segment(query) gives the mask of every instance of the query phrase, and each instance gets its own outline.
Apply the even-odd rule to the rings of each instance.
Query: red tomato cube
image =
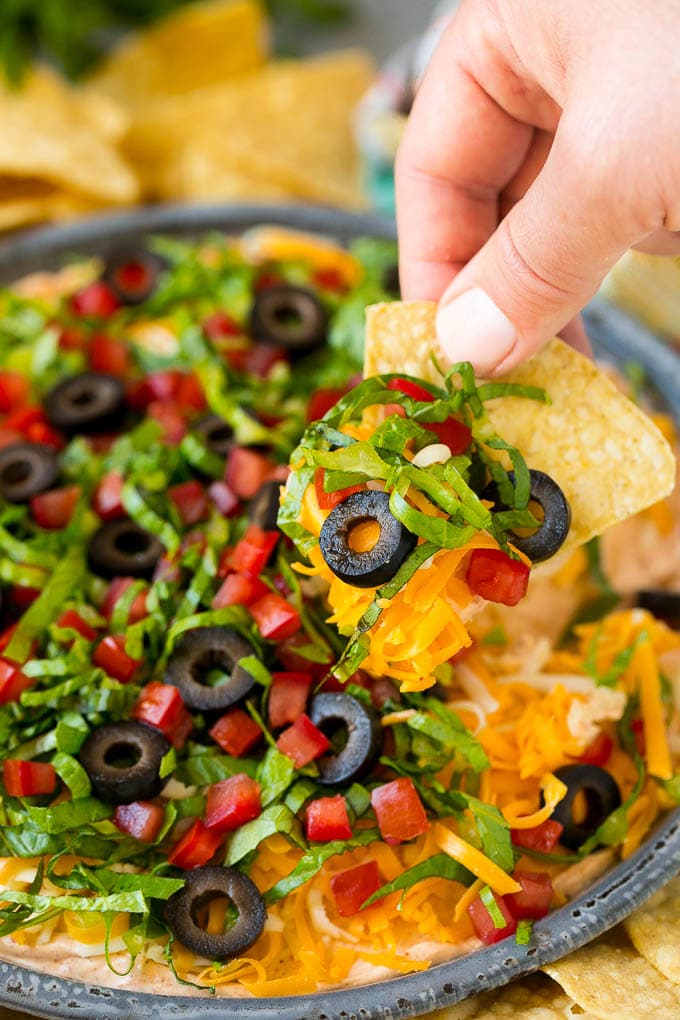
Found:
[[[238,773],[209,787],[207,795],[205,822],[207,828],[222,833],[229,832],[258,817],[262,810],[259,784],[244,773]]]
[[[89,362],[92,370],[117,376],[123,378],[127,378],[131,372],[132,362],[130,350],[126,342],[117,338],[110,337],[102,333],[96,333],[92,338],[89,349]]]
[[[609,759],[613,750],[613,739],[607,734],[601,731],[597,736],[585,750],[578,760],[582,763],[599,767],[603,767]]]
[[[128,683],[141,664],[138,660],[131,658],[125,651],[125,635],[111,635],[104,638],[97,646],[93,655],[93,663],[104,671],[110,676],[122,683]]]
[[[223,311],[216,311],[205,318],[202,324],[203,331],[209,339],[215,340],[230,336],[239,336],[243,334],[243,328],[233,318]]]
[[[71,296],[69,303],[70,310],[75,315],[90,318],[108,318],[117,311],[120,305],[111,288],[104,281],[94,281]]]
[[[322,731],[315,726],[306,714],[303,714],[289,727],[281,733],[277,741],[277,748],[292,760],[296,768],[301,768],[317,758],[330,748],[330,742]]]
[[[209,485],[207,491],[210,499],[222,515],[226,517],[232,516],[240,507],[240,502],[237,496],[225,482],[216,481]]]
[[[250,524],[242,538],[238,542],[232,552],[230,559],[230,566],[234,571],[250,574],[257,576],[264,570],[278,542],[280,535],[279,531],[266,531],[255,524]]]
[[[277,729],[296,721],[305,711],[313,676],[309,673],[291,672],[274,672],[268,698],[268,716],[272,728]]]
[[[102,520],[106,521],[125,516],[126,511],[123,506],[121,496],[124,483],[124,479],[121,473],[117,471],[111,471],[104,475],[95,489],[93,497],[93,509]]]
[[[136,583],[136,579],[131,577],[118,577],[111,581],[105,594],[101,609],[102,614],[110,621],[114,610],[118,602],[127,590]],[[140,591],[134,600],[128,614],[128,624],[134,624],[149,615],[146,603],[148,591]]]
[[[476,549],[471,553],[467,570],[466,579],[471,592],[487,600],[509,606],[516,606],[526,594],[530,572],[529,566],[523,562],[512,558],[500,549]]]
[[[278,594],[270,592],[250,606],[250,612],[264,640],[279,641],[289,637],[300,630],[302,624],[299,613],[288,601]]]
[[[96,636],[96,630],[73,609],[69,609],[60,616],[57,621],[57,626],[61,628],[74,630],[84,638],[89,641],[95,640]]]
[[[6,414],[19,408],[26,404],[30,390],[30,384],[28,378],[19,373],[7,371],[0,371],[0,413]]]
[[[407,777],[401,777],[372,790],[371,802],[382,838],[389,844],[393,845],[413,838],[426,832],[430,825],[420,798],[412,780]]]
[[[557,844],[564,827],[558,822],[549,819],[539,825],[528,829],[511,829],[511,838],[514,845],[521,848],[548,853],[552,852]]]
[[[131,713],[132,718],[159,729],[176,748],[182,748],[193,728],[193,720],[185,706],[179,690],[173,685],[152,681],[142,689]]]
[[[315,491],[319,508],[324,509],[332,509],[350,495],[365,489],[365,485],[361,484],[330,492],[326,492],[324,487],[325,469],[321,468],[317,468],[315,472],[314,479]]]
[[[17,663],[5,658],[0,658],[0,706],[11,702],[18,701],[22,693],[33,685],[35,681],[24,675]]]
[[[315,391],[310,398],[308,403],[306,416],[308,422],[313,422],[322,419],[326,414],[347,392],[346,388],[322,388]]]
[[[214,597],[211,606],[216,609],[234,605],[250,606],[270,590],[264,583],[257,578],[246,574],[234,573],[228,575]]]
[[[187,431],[186,420],[174,402],[162,401],[154,401],[149,405],[147,415],[158,423],[162,429],[161,441],[168,445],[178,445],[184,437]]]
[[[304,632],[299,632],[284,640],[277,648],[277,658],[285,670],[293,672],[309,673],[316,679],[322,678],[327,673],[332,661],[330,654],[325,662],[313,662],[300,653],[299,649],[303,649],[310,646],[310,640]]]
[[[467,910],[478,938],[486,945],[494,944],[514,934],[517,928],[517,920],[512,916],[504,897],[492,892],[491,894],[505,923],[498,928],[483,900],[478,896],[470,903]]]
[[[397,378],[389,381],[386,388],[395,392],[399,392],[419,402],[433,402],[435,398],[427,389],[408,379],[401,379]]]
[[[422,422],[423,426],[436,435],[439,441],[449,447],[453,456],[461,454],[469,447],[472,440],[472,432],[466,424],[453,417],[442,423],[428,422]]]
[[[327,842],[335,840],[346,840],[351,838],[352,832],[349,820],[346,802],[342,794],[336,796],[320,798],[309,803],[306,809],[306,832],[308,841]]]
[[[63,488],[46,491],[34,496],[30,500],[31,513],[38,526],[48,530],[58,530],[66,527],[71,519],[76,505],[80,497],[81,491],[80,486],[71,486]]]
[[[365,901],[369,898],[380,888],[383,883],[377,863],[371,860],[335,875],[331,878],[331,889],[338,912],[342,917],[348,917],[358,913]]]
[[[246,754],[261,740],[263,733],[259,725],[245,712],[237,707],[225,713],[212,727],[208,733],[226,754],[236,757],[240,757]]]
[[[510,912],[516,920],[527,919],[540,919],[548,914],[553,896],[553,889],[550,875],[544,872],[536,873],[521,871],[513,872],[513,877],[522,887],[519,892],[508,894],[504,898]]]
[[[116,806],[112,820],[115,826],[122,832],[144,843],[154,843],[163,825],[165,817],[164,809],[160,806],[147,801],[140,801]]]
[[[184,526],[192,526],[205,519],[208,514],[208,500],[203,486],[196,479],[171,487],[168,491],[168,495],[177,508],[181,519]]]
[[[271,476],[274,466],[270,460],[262,454],[249,448],[238,447],[233,448],[227,461],[224,480],[232,491],[241,499],[249,499],[253,497],[264,482],[268,480]]]
[[[218,831],[207,829],[198,818],[170,850],[168,857],[169,863],[185,870],[190,870],[205,865],[214,855],[219,847],[222,840],[222,834]]]
[[[10,796],[17,797],[35,796],[50,794],[55,791],[57,782],[57,775],[53,765],[46,763],[8,759],[3,762],[3,781],[7,792]]]
[[[183,410],[191,412],[197,412],[205,409],[207,405],[202,385],[196,374],[192,372],[180,373],[175,398],[177,405]]]

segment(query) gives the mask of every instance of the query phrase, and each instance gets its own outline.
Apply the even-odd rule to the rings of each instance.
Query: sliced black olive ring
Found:
[[[158,256],[145,250],[121,250],[113,253],[108,257],[102,278],[112,291],[121,304],[130,306],[139,304],[148,299],[157,287],[159,275],[165,267],[165,261]]]
[[[59,464],[55,454],[47,445],[30,443],[15,443],[0,449],[0,495],[9,502],[16,503],[27,502],[30,498],[51,488],[56,482],[59,476]]]
[[[637,593],[636,604],[639,608],[645,609],[657,618],[662,620],[674,629],[680,629],[680,592],[659,590],[642,590]]]
[[[328,317],[325,308],[313,292],[305,288],[284,284],[263,289],[255,297],[250,316],[250,330],[255,340],[282,346],[291,354],[305,354],[323,345],[327,337]]]
[[[94,795],[106,803],[126,804],[156,796],[161,788],[160,768],[162,759],[171,746],[161,732],[139,722],[129,721],[100,726],[88,736],[80,751],[79,758],[90,779]]]
[[[44,400],[44,407],[47,418],[53,426],[69,433],[83,432],[88,433],[110,431],[121,427],[121,418],[126,406],[124,386],[119,378],[108,374],[92,372],[85,372],[65,379],[50,390]]]
[[[257,491],[249,504],[248,513],[250,522],[267,531],[276,530],[280,500],[281,486],[281,481],[270,481],[264,483]]]
[[[223,710],[243,698],[253,688],[254,678],[238,663],[242,659],[256,654],[254,647],[233,628],[214,626],[189,630],[184,633],[168,659],[164,681],[178,688],[186,705],[191,709],[205,712]],[[209,686],[206,682],[214,670],[228,677],[214,686]]]
[[[540,526],[529,536],[512,536],[512,544],[533,562],[538,562],[548,559],[558,551],[566,540],[571,524],[571,508],[562,490],[552,478],[542,471],[530,469],[530,500],[539,505],[543,516]],[[496,485],[491,483],[482,494],[482,498],[492,500],[496,505],[496,509],[508,509],[501,503]],[[509,472],[509,479],[514,482],[514,472]]]
[[[330,737],[339,729],[346,732],[346,741],[341,750],[334,754],[328,754],[318,760],[321,784],[331,786],[352,783],[368,771],[379,754],[382,746],[382,730],[377,712],[350,695],[339,693],[322,693],[315,696],[311,703],[309,714],[313,723]]]
[[[169,898],[165,908],[165,919],[174,937],[189,950],[206,959],[224,961],[236,957],[253,945],[262,933],[266,920],[266,911],[263,899],[256,886],[249,877],[233,868],[213,866],[202,866],[188,872],[184,887]],[[198,917],[200,910],[217,898],[227,898],[239,913],[236,921],[225,933],[211,934],[199,926]]]
[[[217,414],[208,414],[193,423],[191,428],[203,441],[208,449],[219,456],[226,458],[229,454],[233,446],[233,430],[229,424]]]
[[[417,537],[406,529],[389,511],[389,494],[376,490],[366,490],[349,495],[333,509],[325,521],[320,534],[320,550],[327,565],[338,578],[348,584],[362,588],[377,587],[389,581],[396,573],[417,543]],[[376,542],[369,550],[359,552],[351,548],[351,532],[360,525],[372,522],[378,526],[379,532]]]
[[[609,815],[621,805],[621,795],[618,785],[609,772],[597,766],[581,764],[560,767],[553,774],[567,786],[567,793],[561,802],[554,808],[551,818],[563,826],[560,842],[570,849],[576,850],[592,836]],[[575,800],[581,794],[584,799],[585,816],[575,821]]]
[[[87,552],[89,566],[93,573],[109,579],[118,576],[125,576],[139,578],[150,578],[158,561],[163,554],[163,546],[155,536],[128,518],[123,518],[104,523],[94,534],[90,540]]]

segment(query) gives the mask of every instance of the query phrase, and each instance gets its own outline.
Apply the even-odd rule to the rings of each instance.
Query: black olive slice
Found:
[[[264,483],[256,493],[249,504],[248,513],[250,522],[267,531],[273,531],[277,529],[277,520],[280,501],[281,481],[270,481]]]
[[[673,629],[680,630],[680,592],[660,590],[642,590],[637,593],[636,604],[640,608],[645,609],[657,618],[664,621]]]
[[[59,476],[59,464],[54,451],[46,445],[30,443],[15,443],[0,449],[0,495],[9,502],[16,503],[27,502],[30,498],[51,488],[56,482]]]
[[[543,520],[535,532],[527,536],[511,535],[512,544],[533,562],[539,562],[550,558],[561,548],[567,537],[571,524],[571,508],[562,490],[552,478],[542,471],[530,469],[530,499],[540,506],[543,516]],[[495,483],[490,483],[482,494],[482,498],[493,501],[496,509],[507,509],[501,501]],[[509,479],[514,482],[514,472],[509,472]]]
[[[320,693],[313,698],[309,712],[312,722],[329,737],[339,730],[346,735],[346,741],[341,750],[334,754],[325,755],[318,760],[321,784],[332,786],[351,783],[368,771],[379,754],[382,746],[382,730],[377,712],[350,695],[339,693]]]
[[[320,534],[320,550],[328,566],[339,579],[356,587],[364,588],[380,586],[390,580],[416,545],[417,537],[406,529],[389,511],[389,494],[375,490],[365,490],[349,495],[333,509],[325,521]],[[379,535],[373,547],[363,553],[352,550],[350,542],[352,532],[358,525],[375,521],[379,528]]]
[[[255,680],[239,663],[241,659],[257,654],[254,647],[233,628],[214,626],[189,630],[184,633],[168,659],[164,682],[174,684],[179,690],[186,705],[192,710],[205,711],[222,710],[237,702],[251,690]],[[213,673],[220,673],[227,678],[213,686],[208,685]]]
[[[224,458],[228,456],[233,446],[233,430],[229,424],[217,414],[208,414],[195,421],[192,425],[192,431],[198,434],[210,451]]]
[[[238,956],[255,942],[263,931],[267,916],[263,898],[255,885],[249,877],[235,869],[215,866],[202,866],[188,872],[184,887],[169,898],[165,908],[165,919],[174,937],[189,950],[206,959],[224,961]],[[227,931],[220,934],[210,934],[200,926],[197,918],[201,909],[217,898],[227,898],[239,913],[237,919]]]
[[[303,355],[323,345],[327,336],[328,318],[326,310],[315,294],[306,288],[283,284],[262,289],[255,297],[250,316],[250,329],[253,339],[282,346],[292,355]]]
[[[44,398],[44,408],[47,418],[53,426],[69,433],[83,432],[88,433],[112,431],[121,427],[121,417],[126,407],[124,386],[120,379],[106,373],[86,372],[65,379],[52,388]]]
[[[150,578],[164,550],[159,540],[152,534],[128,518],[122,518],[103,523],[90,540],[87,552],[89,566],[93,573],[109,579],[118,576],[124,576],[140,578]]]
[[[165,267],[165,261],[151,252],[139,249],[137,250],[122,250],[112,253],[107,259],[102,279],[113,292],[120,303],[129,306],[139,304],[148,299],[156,288],[160,274]]]
[[[161,760],[170,748],[169,743],[160,731],[135,721],[101,725],[90,734],[81,748],[79,758],[91,782],[94,795],[106,803],[125,804],[154,797],[159,793],[162,783],[160,776]]]
[[[582,764],[573,764],[556,769],[554,775],[567,786],[567,793],[561,802],[554,808],[551,818],[563,826],[560,842],[569,849],[576,850],[592,836],[609,815],[621,805],[621,795],[618,785],[609,772],[597,766]],[[578,822],[574,820],[574,801],[578,794],[583,794],[586,806],[586,816]]]

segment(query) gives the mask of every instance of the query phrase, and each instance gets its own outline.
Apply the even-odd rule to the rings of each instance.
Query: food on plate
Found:
[[[476,383],[467,365],[436,382],[398,372],[361,381],[364,306],[388,299],[394,276],[395,245],[363,238],[345,250],[330,240],[265,225],[238,237],[210,236],[194,242],[159,238],[23,279],[0,295],[0,577],[3,586],[0,643],[0,841],[0,956],[51,974],[163,994],[292,995],[414,971],[506,938],[529,944],[533,925],[641,845],[658,817],[680,799],[678,779],[680,633],[636,604],[637,590],[620,599],[604,572],[618,529],[563,556],[575,527],[581,541],[601,526],[561,470],[562,446],[535,463],[511,443],[524,415],[564,414],[555,379]],[[405,586],[416,599],[401,615],[403,636],[441,627],[444,601],[453,637],[434,646],[437,665],[380,663],[369,625],[362,663],[351,661],[333,603],[336,580],[388,620],[399,595],[374,596],[426,552]],[[610,414],[629,415],[651,460],[639,459],[637,477],[621,465],[626,512],[659,501],[620,526],[662,549],[677,521],[665,445],[643,415],[588,374]],[[470,601],[470,584],[479,589],[473,613],[457,626],[448,598]],[[677,590],[671,576],[647,575],[646,591]],[[381,553],[361,561],[349,536],[360,523],[359,542]],[[276,521],[312,554],[312,575]],[[581,459],[594,434],[583,427],[571,443]],[[602,512],[612,522],[625,513],[607,491]],[[516,409],[496,429],[505,401]],[[553,570],[529,570],[544,555]],[[675,446],[673,423],[657,418]]]

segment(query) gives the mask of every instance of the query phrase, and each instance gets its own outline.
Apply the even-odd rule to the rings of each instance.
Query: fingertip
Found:
[[[488,377],[496,373],[504,363],[515,356],[520,361],[524,355],[518,351],[518,336],[513,324],[482,287],[474,287],[440,305],[436,318],[437,337],[442,355],[448,363],[471,361],[477,376]]]

